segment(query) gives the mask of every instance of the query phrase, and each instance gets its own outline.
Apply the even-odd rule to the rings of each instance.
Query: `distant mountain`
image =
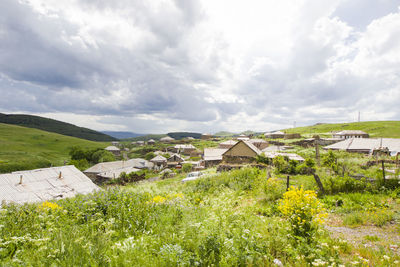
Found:
[[[118,139],[124,139],[137,137],[146,135],[144,134],[139,134],[131,132],[121,131],[103,131],[101,132],[107,135],[111,136]]]
[[[147,141],[151,139],[156,140],[158,140],[162,138],[163,137],[168,136],[165,134],[148,134],[146,135],[139,136],[137,137],[124,139],[123,141]]]
[[[30,128],[34,128],[46,131],[79,138],[94,141],[112,141],[117,139],[110,136],[87,128],[81,127],[68,123],[52,119],[37,116],[21,114],[4,114],[0,113],[0,123],[10,124],[17,125]]]
[[[215,132],[214,136],[223,137],[230,137],[238,134],[226,131],[221,131],[216,133]]]
[[[201,133],[187,132],[170,132],[172,133],[168,133],[167,135],[177,140],[184,139],[182,138],[192,137],[196,139],[201,139],[202,134]]]

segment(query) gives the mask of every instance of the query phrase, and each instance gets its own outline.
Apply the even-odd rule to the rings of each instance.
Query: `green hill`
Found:
[[[330,131],[353,130],[361,130],[367,133],[372,137],[400,138],[400,121],[370,121],[366,122],[343,123],[331,124],[319,124],[311,126],[293,128],[284,130],[285,132],[290,133],[299,133],[303,135],[311,135],[318,134],[324,136],[330,136]]]
[[[12,124],[26,127],[30,128],[34,128],[46,131],[79,138],[94,141],[112,141],[117,139],[108,135],[86,128],[63,122],[56,120],[51,119],[38,116],[19,114],[0,114],[0,123]]]
[[[69,160],[69,148],[72,146],[80,146],[83,148],[104,148],[109,144],[102,142],[95,142],[48,132],[30,128],[0,123],[0,173],[22,170],[46,167],[58,165],[62,165],[65,160]]]

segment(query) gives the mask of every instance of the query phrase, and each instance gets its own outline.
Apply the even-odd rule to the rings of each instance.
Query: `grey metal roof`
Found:
[[[86,176],[74,166],[69,166],[55,167],[49,168],[15,172],[6,174],[0,174],[0,202],[14,202],[19,204],[35,202],[71,197],[75,196],[77,194],[87,194],[101,189]],[[22,175],[22,183],[20,183],[21,179]]]
[[[265,152],[265,156],[272,159],[278,156],[288,157],[291,160],[300,161],[304,161],[304,158],[303,158],[297,154],[293,153],[289,153],[273,152]]]
[[[211,161],[218,160],[222,160],[222,155],[229,149],[213,148],[204,148],[204,155],[203,157],[205,161]]]
[[[166,162],[167,160],[166,158],[160,155],[157,155],[157,156],[151,159],[150,161],[153,162]]]
[[[118,147],[114,146],[109,146],[105,148],[105,150],[110,151],[120,151],[120,149]]]
[[[238,141],[236,140],[226,140],[228,141],[221,142],[220,145],[232,145],[232,146],[236,144]]]
[[[352,138],[324,147],[324,149],[342,150],[353,151],[361,151],[359,150],[370,151],[383,147],[387,147],[390,153],[400,152],[400,139],[390,138]]]
[[[150,162],[144,159],[138,158],[134,158],[136,159],[132,159],[125,161],[116,161],[99,163],[85,170],[84,173],[100,173],[109,171],[123,168],[128,167],[132,167],[141,169],[144,168],[152,168],[153,164]]]
[[[102,177],[111,179],[113,178],[117,178],[119,177],[121,173],[125,172],[127,174],[134,172],[141,170],[133,167],[124,167],[126,168],[115,169],[100,173],[98,175]]]
[[[358,135],[367,134],[366,132],[359,130],[343,130],[339,132],[334,133],[336,134],[334,135]]]
[[[175,145],[174,148],[179,149],[196,149],[196,147],[191,144],[177,144],[179,145]]]

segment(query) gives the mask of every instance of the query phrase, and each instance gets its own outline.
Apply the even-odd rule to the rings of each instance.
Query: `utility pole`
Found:
[[[360,122],[360,110],[358,113],[358,122]]]

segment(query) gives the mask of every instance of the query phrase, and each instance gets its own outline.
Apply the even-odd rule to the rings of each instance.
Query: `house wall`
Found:
[[[242,142],[240,142],[231,149],[226,152],[225,152],[223,156],[236,157],[254,157],[258,154],[255,152]]]

